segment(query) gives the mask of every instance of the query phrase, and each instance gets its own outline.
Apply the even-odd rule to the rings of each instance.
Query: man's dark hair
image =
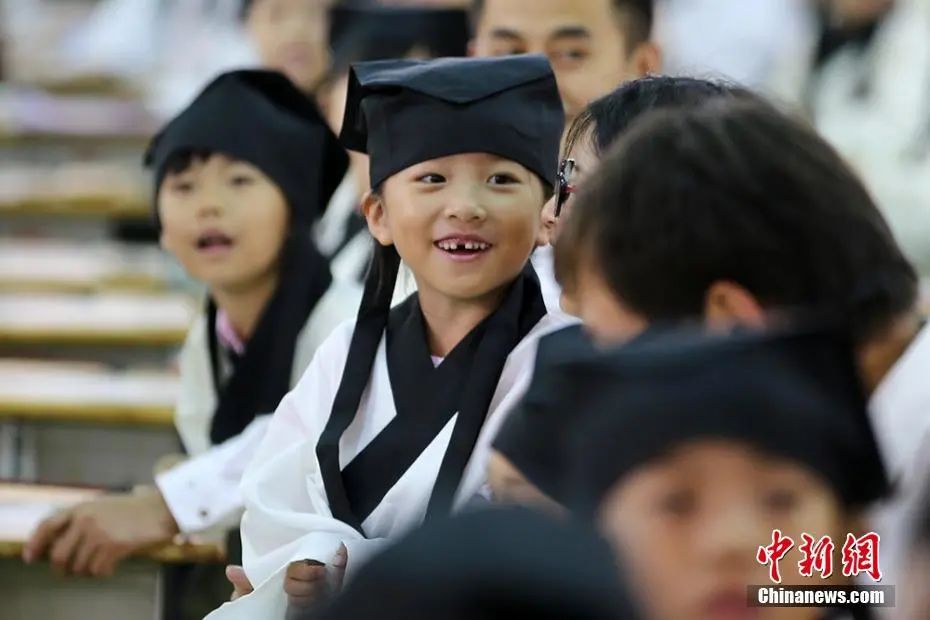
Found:
[[[731,281],[748,289],[765,308],[812,309],[843,313],[859,341],[869,338],[897,316],[914,308],[919,281],[865,187],[836,152],[809,127],[788,117],[764,102],[715,100],[695,109],[657,110],[636,123],[614,146],[582,190],[556,246],[557,272],[561,277],[576,272],[581,254],[594,263],[618,298],[651,321],[677,321],[702,315],[708,288],[716,281]]]
[[[612,92],[592,102],[573,120],[566,133],[565,150],[568,154],[584,140],[590,140],[595,153],[599,155],[607,150],[629,127],[635,120],[648,112],[663,108],[696,106],[718,97],[752,97],[745,89],[720,81],[713,81],[688,77],[648,76],[626,82]]]
[[[652,31],[654,18],[654,0],[611,0],[627,40],[627,44],[631,50],[636,46],[650,39]],[[487,0],[472,0],[472,6],[471,13],[473,29],[475,32]]]

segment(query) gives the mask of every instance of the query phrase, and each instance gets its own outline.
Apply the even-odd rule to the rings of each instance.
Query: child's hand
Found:
[[[347,561],[347,550],[343,544],[332,561],[334,572],[334,581],[332,585],[327,582],[326,565],[316,561],[308,560],[293,562],[287,568],[284,588],[290,606],[305,608],[312,607],[341,589],[342,582]]]
[[[241,566],[235,565],[228,565],[225,572],[228,581],[233,585],[234,590],[230,600],[234,601],[241,597],[253,592],[253,587]]]
[[[55,569],[66,574],[98,576],[111,575],[122,560],[133,553],[149,545],[170,541],[177,532],[177,525],[159,493],[155,489],[135,495],[115,495],[88,502],[60,512],[43,521],[32,534],[24,549],[23,558],[29,564],[47,555]]]

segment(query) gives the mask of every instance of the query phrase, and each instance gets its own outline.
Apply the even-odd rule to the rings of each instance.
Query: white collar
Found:
[[[328,256],[335,251],[343,237],[347,221],[358,208],[360,198],[356,190],[353,176],[350,171],[343,179],[331,198],[325,212],[317,223],[314,233],[316,243],[321,252]]]
[[[922,328],[908,348],[883,379],[871,397],[869,409],[880,449],[891,479],[900,479],[907,487],[919,466],[919,459],[928,457],[921,455],[930,449],[930,378],[930,324]]]

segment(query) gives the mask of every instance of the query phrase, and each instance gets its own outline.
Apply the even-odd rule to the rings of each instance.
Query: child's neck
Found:
[[[418,300],[426,323],[427,341],[431,355],[444,358],[480,323],[498,309],[506,293],[507,287],[502,287],[479,298],[465,299],[455,299],[430,289],[418,286]]]
[[[242,287],[212,287],[210,293],[218,308],[226,314],[237,336],[245,342],[251,338],[261,316],[274,294],[278,284],[278,277],[276,273]]]

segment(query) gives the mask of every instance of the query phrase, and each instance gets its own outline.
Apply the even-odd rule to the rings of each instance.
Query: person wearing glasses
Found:
[[[577,309],[570,298],[566,297],[555,279],[552,247],[556,242],[561,224],[571,209],[572,195],[597,166],[602,154],[616,141],[637,118],[653,110],[678,106],[693,106],[715,97],[728,96],[747,92],[733,86],[720,82],[684,77],[648,76],[627,82],[606,95],[594,101],[578,114],[568,127],[563,147],[564,157],[560,164],[555,193],[544,209],[543,220],[548,232],[550,245],[538,248],[533,257],[533,264],[539,276],[549,311],[559,310],[576,315]]]
[[[556,281],[552,261],[552,246],[556,242],[561,226],[571,213],[575,193],[598,167],[601,157],[627,130],[637,119],[655,110],[679,107],[694,107],[716,98],[733,97],[746,91],[723,83],[693,78],[656,76],[642,78],[628,82],[586,107],[575,119],[568,128],[554,194],[544,207],[543,220],[549,232],[550,246],[537,249],[533,256],[533,264],[539,276],[548,305],[561,301],[561,309],[597,326],[599,320],[611,321],[617,314],[615,305],[605,293],[607,286],[590,286],[590,280],[600,283],[603,279],[600,269],[592,268],[579,269],[576,278],[584,280],[586,294],[584,307],[575,303],[571,295],[564,294]],[[496,446],[491,455],[489,469],[489,480],[496,501],[535,505],[557,514],[562,513],[562,507],[527,479],[515,465],[506,450]],[[543,339],[553,346],[560,346],[553,335]],[[603,313],[603,320],[596,314]]]

